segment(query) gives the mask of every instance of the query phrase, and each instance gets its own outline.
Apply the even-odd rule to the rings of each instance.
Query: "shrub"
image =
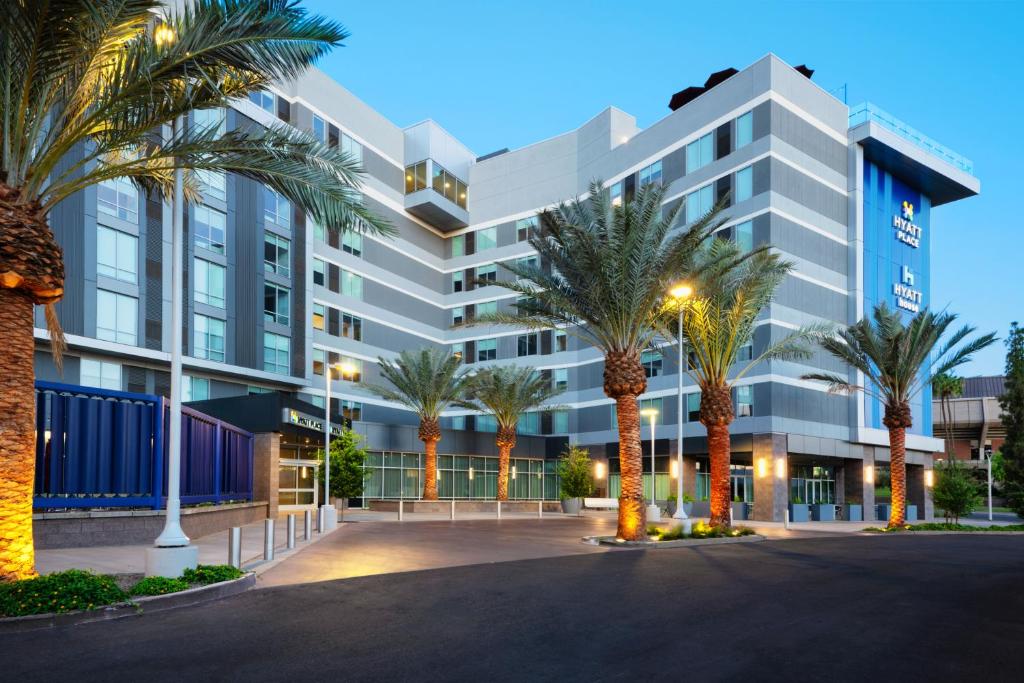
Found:
[[[183,591],[189,588],[189,583],[182,579],[155,576],[145,578],[136,583],[129,591],[130,595],[135,596],[144,596],[161,595]]]
[[[996,525],[983,526],[977,525],[968,525],[956,523],[949,523],[931,522],[929,523],[909,524],[894,528],[886,528],[868,527],[863,531],[874,533],[906,532],[921,531],[946,531],[969,532],[1024,532],[1024,524]]]
[[[194,569],[186,569],[181,579],[189,584],[196,584],[205,585],[227,581],[236,579],[242,576],[242,572],[238,569],[229,565],[199,565]]]
[[[713,527],[702,521],[693,525],[690,536],[684,534],[683,525],[676,525],[665,531],[654,525],[650,525],[647,530],[648,536],[653,536],[660,541],[680,540],[686,538],[698,539],[747,536],[755,533],[753,529],[746,527]]]
[[[934,504],[944,510],[947,524],[952,519],[954,523],[958,523],[960,517],[968,515],[980,504],[981,498],[977,483],[956,460],[951,460],[935,467],[936,478],[933,488],[933,496]]]
[[[558,464],[558,473],[560,478],[561,496],[564,499],[582,498],[590,495],[593,490],[593,483],[591,471],[591,463],[588,450],[574,445],[568,445],[561,457]]]
[[[9,617],[92,609],[124,601],[129,597],[117,585],[113,577],[82,570],[69,570],[25,580],[0,584],[0,615]]]

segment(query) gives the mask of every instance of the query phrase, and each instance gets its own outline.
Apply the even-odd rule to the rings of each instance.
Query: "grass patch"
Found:
[[[736,537],[753,535],[755,533],[753,529],[746,527],[713,527],[701,521],[693,525],[691,535],[684,534],[684,529],[682,525],[675,525],[668,529],[662,529],[654,525],[650,525],[647,530],[648,536],[657,541],[663,541],[680,540],[688,538],[693,539],[718,538]]]
[[[933,522],[935,523],[923,523],[890,528],[867,527],[864,531],[875,533],[892,533],[922,531],[946,531],[969,532],[991,532],[1024,531],[1024,524],[979,526],[960,524]]]
[[[145,578],[136,583],[128,592],[133,596],[144,596],[163,595],[187,590],[191,585],[182,579],[155,576]]]
[[[127,600],[129,596],[118,587],[114,577],[81,570],[69,570],[24,580],[0,584],[0,615],[7,617],[54,613],[60,613],[98,608]]]

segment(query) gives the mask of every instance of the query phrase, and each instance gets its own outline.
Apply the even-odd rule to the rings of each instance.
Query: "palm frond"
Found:
[[[392,386],[361,382],[361,387],[385,399],[399,403],[416,412],[422,419],[436,420],[449,405],[469,406],[464,399],[467,374],[463,369],[460,358],[446,351],[434,348],[424,348],[417,351],[402,351],[396,359],[391,360],[380,357],[378,361],[381,374]]]
[[[553,387],[551,381],[545,378],[535,368],[526,366],[492,366],[475,373],[467,380],[466,389],[467,402],[477,409],[494,415],[499,428],[515,429],[521,414],[541,408],[557,409],[549,403],[560,392]]]

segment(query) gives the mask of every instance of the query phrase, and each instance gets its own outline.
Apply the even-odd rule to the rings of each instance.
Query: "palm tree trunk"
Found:
[[[621,478],[621,488],[619,503],[617,538],[632,541],[646,539],[646,511],[644,506],[642,454],[640,440],[640,426],[637,396],[627,394],[616,398],[619,439],[619,454]]]
[[[906,490],[905,441],[905,427],[889,427],[890,452],[891,513],[888,525],[891,528],[905,525]]]
[[[430,438],[424,439],[425,447],[425,456],[424,463],[425,475],[423,492],[422,497],[423,500],[438,500],[437,479],[437,458],[436,454],[438,439]]]
[[[707,427],[707,435],[710,464],[710,526],[730,526],[731,492],[731,478],[730,471],[731,449],[731,440],[728,425],[716,424]]]
[[[500,501],[504,501],[508,500],[510,453],[515,444],[515,427],[510,429],[499,426],[496,442],[499,449],[499,464],[496,499]]]
[[[35,458],[35,430],[33,304],[28,297],[12,289],[0,288],[0,337],[5,347],[0,356],[0,580],[10,581],[35,576],[32,511]]]

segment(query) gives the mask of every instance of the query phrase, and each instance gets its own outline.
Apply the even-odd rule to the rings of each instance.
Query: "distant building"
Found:
[[[953,448],[954,456],[960,460],[980,460],[983,452],[993,453],[999,450],[1005,438],[1005,429],[1001,421],[1002,409],[997,399],[1005,392],[1005,376],[978,376],[964,379],[963,395],[950,399]],[[946,430],[939,398],[934,398],[933,403],[933,432],[936,437],[946,438]],[[944,457],[944,453],[935,453],[939,457]]]

